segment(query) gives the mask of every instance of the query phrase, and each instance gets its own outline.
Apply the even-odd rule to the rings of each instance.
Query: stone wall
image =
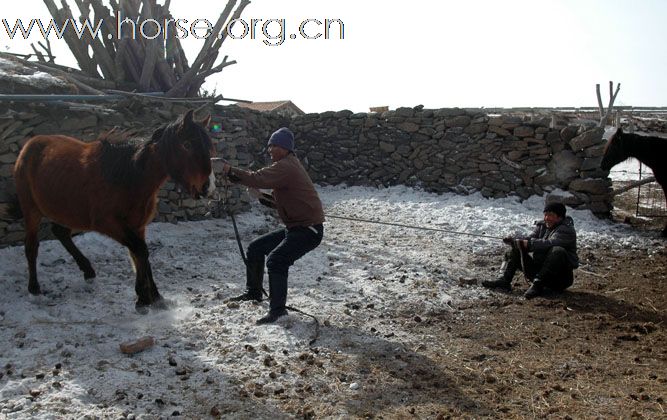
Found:
[[[200,110],[199,117],[209,113],[222,130],[212,133],[218,153],[235,166],[257,169],[270,162],[262,151],[271,132],[281,126],[289,126],[296,134],[298,154],[316,183],[379,186],[404,184],[435,192],[452,192],[466,194],[477,191],[488,197],[515,195],[523,199],[554,191],[570,206],[590,209],[597,214],[606,214],[610,211],[608,173],[599,169],[603,148],[602,131],[591,127],[562,125],[557,119],[506,115],[487,115],[483,110],[402,108],[381,113],[326,112],[290,118],[231,106],[215,106]],[[67,134],[89,141],[115,126],[136,131],[139,136],[148,138],[157,127],[173,120],[188,109],[184,106],[166,102],[130,99],[103,106],[60,103],[38,104],[19,103],[0,104],[0,214],[4,215],[15,190],[11,174],[18,152],[27,139],[36,134]],[[192,200],[178,192],[169,181],[159,193],[158,220],[171,222],[226,216],[216,200]],[[238,212],[248,208],[250,200],[240,187],[219,188],[227,209]],[[23,239],[22,224],[4,216],[0,223],[0,244],[13,244]],[[41,236],[49,237],[45,228]]]
[[[557,190],[567,191],[560,194],[568,206],[591,209],[594,213],[607,214],[610,209],[608,193],[611,183],[599,166],[604,147],[603,131],[592,127],[559,125],[556,118],[541,117],[533,118],[508,115],[487,115],[481,110],[447,109],[429,110],[418,107],[372,114],[345,111],[306,115],[292,120],[290,126],[297,134],[297,146],[306,157],[311,177],[317,183],[384,186],[402,184],[421,187],[428,191],[466,193],[480,191],[484,196],[496,198],[515,195],[523,199]]]

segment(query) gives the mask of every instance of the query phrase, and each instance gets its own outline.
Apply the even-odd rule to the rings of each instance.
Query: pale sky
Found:
[[[344,0],[253,0],[242,16],[243,20],[261,19],[254,39],[226,39],[221,52],[238,63],[209,78],[205,87],[227,97],[261,101],[289,99],[306,112],[348,109],[364,113],[371,106],[397,107],[423,105],[428,108],[458,107],[577,106],[597,106],[594,84],[601,83],[604,103],[608,102],[608,80],[622,83],[616,104],[639,106],[667,106],[667,24],[667,0],[470,0],[444,1]],[[226,4],[224,0],[172,0],[171,12],[176,19],[207,19],[214,23]],[[339,39],[336,25],[332,26],[333,39],[289,39],[290,34],[298,34],[299,23],[307,19],[323,20],[340,19],[344,24],[344,39]],[[4,1],[0,16],[12,25],[19,18],[26,22],[33,18],[50,18],[41,0],[23,0],[19,2]],[[261,28],[267,19],[285,19],[285,40],[282,45],[267,46]],[[11,40],[0,23],[0,49],[17,53],[30,52],[29,43]],[[63,42],[53,39],[60,64],[75,65]],[[193,60],[204,41],[190,37],[184,41],[188,57]],[[305,31],[310,37],[324,30],[311,21]],[[267,29],[273,37],[280,33],[280,24],[274,22]],[[34,34],[30,40],[35,42],[41,38]]]

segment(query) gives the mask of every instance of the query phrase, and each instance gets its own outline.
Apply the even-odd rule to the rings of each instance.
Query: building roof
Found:
[[[277,111],[277,112],[290,110],[294,113],[298,115],[304,115],[305,113],[299,108],[290,100],[283,100],[279,101],[260,102],[242,103],[237,104],[239,107],[251,109],[262,112],[268,112]]]

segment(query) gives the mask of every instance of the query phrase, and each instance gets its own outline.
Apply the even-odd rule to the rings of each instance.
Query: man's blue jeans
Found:
[[[246,286],[248,291],[261,293],[263,280],[265,258],[269,277],[270,303],[271,310],[283,309],[286,304],[288,271],[290,266],[297,260],[316,247],[321,243],[323,236],[323,224],[305,227],[282,228],[266,234],[252,241],[249,245],[247,251],[247,281]]]

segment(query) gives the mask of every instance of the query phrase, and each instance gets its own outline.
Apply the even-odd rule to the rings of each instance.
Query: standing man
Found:
[[[294,262],[319,245],[323,237],[324,214],[322,204],[309,176],[294,153],[294,135],[288,128],[283,127],[273,133],[268,142],[268,150],[273,164],[255,172],[246,171],[224,164],[223,171],[231,180],[247,186],[250,194],[257,198],[263,204],[276,209],[285,227],[266,234],[252,241],[247,248],[246,290],[242,295],[232,298],[231,301],[261,301],[265,259],[269,279],[270,301],[270,311],[255,323],[259,324],[274,323],[278,318],[287,314],[286,305],[288,272],[289,268]],[[258,188],[273,189],[271,194],[261,193]]]
[[[577,252],[576,232],[572,218],[566,215],[566,207],[560,203],[552,203],[546,205],[543,211],[543,221],[537,223],[533,232],[526,238],[517,238],[509,237],[502,240],[513,245],[512,249],[506,253],[505,258],[506,263],[503,275],[498,280],[486,280],[481,283],[484,287],[510,291],[513,277],[517,270],[522,270],[527,278],[533,282],[524,295],[527,300],[543,294],[544,287],[561,292],[573,284],[573,270],[578,267],[579,263]],[[532,257],[527,253],[532,252]]]

